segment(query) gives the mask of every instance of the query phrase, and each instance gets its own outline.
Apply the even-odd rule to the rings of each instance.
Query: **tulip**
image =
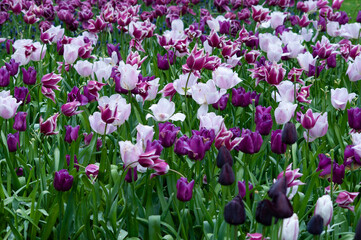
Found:
[[[62,191],[64,192],[70,190],[72,186],[73,182],[73,176],[69,175],[68,171],[65,169],[63,169],[55,173],[54,179],[53,183],[54,187],[57,191]]]
[[[55,84],[57,84],[62,78],[60,75],[52,73],[47,73],[49,74],[44,75],[41,80],[42,84],[43,87],[51,89],[59,90],[59,86]]]
[[[272,109],[271,106],[267,107],[263,107],[259,105],[256,108],[255,116],[256,130],[257,131],[262,135],[268,135],[272,128],[273,122],[272,117],[270,113],[271,109]]]
[[[356,231],[355,233],[354,240],[360,240],[361,238],[361,217],[356,227]]]
[[[26,103],[27,105],[31,100],[31,96],[30,96],[28,88],[24,87],[15,87],[14,90],[14,96],[17,100],[17,101],[22,103],[22,105]],[[26,102],[25,100],[26,97]]]
[[[233,166],[233,160],[232,156],[226,146],[223,145],[219,148],[218,152],[216,162],[218,168],[222,168],[224,164],[230,164],[228,165]]]
[[[216,103],[212,104],[213,108],[215,108],[215,109],[223,111],[226,108],[229,96],[229,94],[224,94]]]
[[[224,145],[229,151],[238,146],[242,140],[242,138],[240,137],[234,137],[233,133],[225,128],[223,125],[222,128],[217,135],[215,139],[215,147],[218,149],[222,146]],[[247,149],[250,151],[252,151],[257,150],[259,142],[259,139],[257,139],[257,135],[251,134],[252,135],[247,138],[247,141],[252,141],[254,140],[255,145],[251,145],[252,149]]]
[[[138,81],[138,77],[140,72],[141,71],[136,69],[139,67],[135,65],[133,66],[129,64],[124,64],[126,65],[120,65],[118,69],[121,74],[120,82],[120,86],[124,89],[128,90],[129,91],[134,89],[135,88]]]
[[[290,145],[294,144],[297,140],[297,133],[296,128],[294,124],[295,123],[289,122],[285,124],[282,131],[282,143]]]
[[[361,23],[361,11],[359,11],[356,18],[356,22]],[[360,229],[361,229],[361,228]],[[361,231],[361,230],[360,230]],[[361,236],[361,235],[360,236]]]
[[[187,148],[189,139],[187,135],[184,135],[175,141],[174,152],[179,155],[187,155],[188,153],[188,152]]]
[[[198,71],[202,69],[205,63],[206,59],[203,49],[199,50],[197,50],[197,45],[195,45],[189,56],[186,61],[187,67],[192,71]]]
[[[354,211],[354,206],[350,206],[354,201],[354,200],[359,194],[359,192],[352,192],[342,191],[344,192],[340,192],[336,200],[336,202],[340,207],[350,209],[348,210]]]
[[[35,69],[33,67],[29,67],[27,71],[25,68],[22,68],[23,78],[23,82],[28,85],[34,85],[36,82],[36,77],[37,73]]]
[[[0,70],[0,87],[7,87],[10,83],[10,76],[9,71],[5,68],[7,67],[1,67]]]
[[[187,142],[187,146],[185,146],[186,150],[188,150],[188,156],[190,159],[197,160],[201,160],[204,158],[206,150],[206,145],[202,136],[198,135],[192,135],[192,136]]]
[[[298,239],[299,229],[299,223],[298,216],[294,213],[291,217],[283,220],[282,231],[282,235],[281,239],[284,240],[296,240]]]
[[[138,177],[137,171],[137,167],[133,167],[135,168],[130,168],[126,170],[126,175],[124,180],[129,183],[137,181]],[[125,165],[122,167],[126,168]]]
[[[57,126],[57,119],[60,114],[59,113],[55,113],[54,115],[50,117],[44,122],[43,121],[42,117],[40,117],[40,132],[44,134],[45,135],[54,135],[59,133],[57,132],[55,132],[55,130]]]
[[[276,196],[281,194],[285,195],[287,190],[286,178],[284,177],[282,177],[276,181],[270,188],[268,192],[268,194],[272,199],[276,197]]]
[[[316,171],[322,171],[320,174],[321,177],[325,177],[329,179],[330,182],[329,176],[331,175],[331,159],[326,157],[324,154],[319,154],[318,156],[320,160],[319,162],[318,169],[317,167]],[[332,177],[333,175],[332,181],[335,183],[342,184],[345,173],[345,167],[344,165],[340,165],[333,160],[334,161],[333,164]]]
[[[13,129],[17,130],[18,131],[26,131],[27,127],[26,119],[27,113],[25,112],[19,112],[15,115]]]
[[[276,123],[279,124],[284,124],[290,121],[294,114],[295,109],[296,111],[297,105],[298,104],[293,104],[289,102],[282,101],[278,104],[280,105],[275,109],[274,115],[275,114]]]
[[[8,62],[10,63],[5,63],[6,68],[8,71],[10,76],[14,76],[17,75],[20,63],[17,62],[13,59],[12,59]]]
[[[76,171],[79,171],[79,166],[78,161],[76,155],[74,155],[74,163],[73,161],[74,165],[74,168],[78,170]],[[70,161],[71,157],[70,155],[66,155],[66,157],[67,165],[70,166]]]
[[[150,108],[152,110],[153,114],[154,115],[148,114],[146,115],[146,119],[147,119],[151,117],[157,121],[163,122],[164,121],[170,120],[177,121],[184,121],[185,117],[185,115],[181,113],[178,113],[174,114],[175,108],[175,103],[164,98],[161,98],[157,104],[153,104]]]
[[[361,130],[361,108],[352,108],[347,110],[348,114],[348,122],[350,127],[356,130],[356,131]]]
[[[205,128],[209,130],[213,129],[215,134],[217,135],[221,129],[224,124],[224,120],[222,116],[219,116],[214,113],[215,112],[211,112],[199,117],[200,123],[199,129]]]
[[[235,180],[235,176],[231,165],[227,163],[225,163],[222,167],[219,177],[218,181],[220,184],[225,186],[232,185]]]
[[[281,193],[274,196],[272,201],[273,215],[275,217],[280,219],[289,218],[293,215],[293,208],[289,200],[285,194]]]
[[[16,173],[18,177],[23,176],[24,175],[24,171],[23,168],[20,167],[16,169]]]
[[[192,73],[189,74],[182,74],[179,77],[179,79],[177,79],[173,82],[173,86],[174,88],[179,94],[184,95],[191,95],[190,90],[192,87],[192,86],[196,84],[197,82],[198,77],[196,76]],[[188,76],[189,75],[189,78]]]
[[[324,220],[323,220],[322,216],[318,215],[314,215],[310,220],[307,225],[307,231],[311,234],[316,235],[320,235],[323,231],[324,224]]]
[[[89,116],[89,120],[91,128],[96,132],[99,134],[103,135],[106,134],[110,134],[115,131],[116,131],[117,127],[111,124],[106,124],[101,118],[101,113],[99,112],[95,112],[94,114]]]
[[[93,64],[88,61],[84,60],[85,61],[77,61],[74,67],[78,74],[84,77],[86,77],[90,76],[93,72]]]
[[[75,115],[79,114],[80,113],[84,111],[80,110],[82,111],[76,111],[81,104],[77,101],[72,101],[74,102],[69,102],[62,105],[61,107],[61,111],[64,115],[69,117]]]
[[[338,88],[336,89],[331,89],[331,101],[332,105],[334,108],[344,110],[346,106],[347,102],[351,102],[356,96],[356,94],[355,93],[351,93],[349,94],[346,88]]]
[[[361,165],[361,159],[360,157],[353,148],[355,146],[353,145],[347,145],[344,151],[344,164],[346,168],[356,169],[360,167]]]
[[[217,86],[220,88],[224,89],[228,89],[232,88],[242,81],[238,76],[238,74],[233,72],[233,70],[229,68],[225,67],[218,67],[212,74],[212,78]]]
[[[302,126],[306,129],[310,129],[314,127],[317,121],[317,117],[315,120],[313,113],[312,114],[312,109],[308,109],[305,114],[302,114],[301,117],[301,121],[300,119]]]
[[[286,178],[286,183],[288,188],[292,187],[294,186],[303,185],[306,183],[304,183],[299,180],[295,180],[298,178],[302,176],[303,174],[298,172],[300,169],[298,168],[294,170],[292,170],[292,163],[286,168],[286,172],[281,172],[277,177],[277,179],[281,179],[284,175]]]
[[[123,162],[125,167],[129,168],[133,168],[137,166],[138,164],[138,160],[141,153],[141,150],[139,146],[138,145],[134,145],[129,141],[121,141],[119,142],[121,158]]]
[[[194,181],[193,179],[190,183],[186,178],[182,177],[179,179],[178,180],[176,185],[177,191],[177,199],[183,202],[185,202],[190,201],[192,197],[192,193],[194,185]]]
[[[162,93],[162,97],[164,98],[169,96],[170,97],[170,101],[171,101],[173,97],[176,93],[176,90],[174,88],[173,83],[169,83],[158,93]]]
[[[9,133],[7,137],[7,143],[9,152],[16,152],[18,147],[20,144],[19,136],[19,132],[18,132],[14,134]]]
[[[315,215],[319,215],[322,217],[324,226],[326,226],[330,224],[332,218],[333,212],[333,206],[330,195],[324,195],[317,200],[315,209],[314,214]]]
[[[272,203],[270,200],[266,199],[259,202],[258,202],[256,210],[256,221],[266,226],[271,226],[272,224],[273,213],[272,212]]]
[[[254,233],[250,234],[252,233],[247,233],[246,240],[264,240],[269,238],[263,238],[262,234],[258,233]]]
[[[244,153],[253,154],[259,152],[263,142],[263,140],[261,136],[257,131],[255,132],[251,132],[251,130],[247,129],[243,129],[242,131],[241,140],[239,144],[235,147],[236,150],[241,151]]]
[[[15,116],[17,109],[21,103],[22,102],[17,102],[17,100],[13,97],[10,95],[10,91],[1,91],[0,94],[0,117],[4,118],[5,119],[9,119]]]
[[[286,152],[287,148],[287,144],[283,143],[282,140],[282,131],[281,129],[277,129],[279,130],[272,131],[271,138],[271,151],[277,154],[283,154]]]
[[[90,164],[85,168],[85,172],[86,174],[89,178],[91,177],[96,178],[98,176],[99,170],[99,166],[94,164]]]
[[[239,193],[237,194],[243,198],[246,196],[246,182],[244,181],[238,181],[238,187]],[[253,186],[249,181],[248,183],[248,189],[250,192],[253,188]]]
[[[320,113],[314,113],[313,115],[317,120],[315,126],[309,130],[309,137],[307,137],[307,133],[305,132],[303,133],[304,137],[307,141],[308,138],[308,142],[312,142],[313,141],[317,138],[319,138],[327,134],[328,127],[327,112],[321,115]]]
[[[69,126],[71,125],[66,125],[65,127],[66,131],[65,136],[65,141],[69,143],[70,144],[74,141],[76,141],[78,137],[78,134],[80,127],[78,124],[76,127]]]
[[[233,225],[239,225],[244,223],[245,221],[246,215],[244,206],[242,198],[239,196],[237,196],[234,198],[228,203],[227,204],[224,209],[224,218],[227,223]]]
[[[175,127],[175,125],[169,122],[164,122],[166,123],[159,123],[159,139],[163,147],[169,147],[173,145],[175,143],[177,135],[180,130],[180,127]]]

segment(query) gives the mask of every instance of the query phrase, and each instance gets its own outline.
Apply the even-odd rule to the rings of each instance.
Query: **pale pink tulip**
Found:
[[[281,101],[278,106],[275,110],[275,117],[277,124],[284,124],[290,121],[293,116],[295,111],[297,107],[297,104],[293,104],[290,102],[285,101]]]
[[[10,91],[1,91],[0,94],[0,117],[4,118],[5,119],[9,119],[14,117],[18,108],[21,104],[22,103],[21,101],[17,103],[17,101],[11,94],[10,96]]]
[[[322,137],[322,136],[326,135],[328,128],[327,112],[321,115],[320,113],[314,113],[314,118],[318,118],[314,127],[309,130],[309,136],[307,136],[307,132],[305,130],[303,134],[306,141],[311,142],[318,138]]]
[[[93,64],[86,60],[84,61],[77,61],[74,67],[78,74],[84,77],[86,77],[90,76],[93,72]]]
[[[135,88],[137,83],[138,83],[138,78],[140,71],[141,70],[137,70],[137,65],[132,66],[132,65],[123,63],[122,65],[121,63],[118,69],[121,74],[120,83],[121,87],[129,91],[134,89]]]
[[[355,93],[351,93],[349,94],[346,88],[338,88],[336,89],[331,89],[331,101],[332,105],[334,108],[344,110],[346,107],[347,102],[351,102],[356,96],[356,94]]]
[[[218,67],[212,74],[212,79],[213,79],[216,86],[223,89],[228,89],[232,88],[242,81],[238,76],[238,74],[234,72],[233,71],[232,69],[225,67]]]
[[[146,119],[150,118],[150,117],[157,121],[163,122],[166,121],[170,120],[177,121],[184,121],[184,120],[186,116],[182,113],[178,113],[174,114],[175,110],[175,103],[164,98],[161,98],[157,104],[153,104],[149,109],[152,110],[153,116],[152,114],[148,114],[146,115]]]

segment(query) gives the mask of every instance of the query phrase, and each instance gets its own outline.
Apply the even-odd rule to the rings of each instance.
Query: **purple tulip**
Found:
[[[9,133],[7,137],[7,143],[9,152],[16,152],[19,145],[20,145],[19,136],[19,132],[17,132],[14,134]]]
[[[223,145],[219,148],[218,152],[216,162],[218,168],[222,168],[224,164],[230,164],[228,165],[233,166],[233,159],[231,154],[230,153],[230,152],[225,145]]]
[[[82,105],[86,105],[88,103],[88,99],[82,94],[80,92],[79,88],[78,88],[75,86],[74,86],[71,92],[68,93],[67,102],[70,102],[77,101]]]
[[[178,179],[176,186],[177,190],[177,199],[183,202],[185,202],[190,201],[192,197],[192,193],[194,185],[194,180],[193,180],[190,182],[188,182],[187,178],[181,177],[182,178]]]
[[[28,88],[24,87],[15,87],[14,90],[14,96],[17,100],[17,102],[22,102],[22,105],[27,104],[31,101],[31,96],[30,96]],[[26,102],[25,100],[26,97]]]
[[[283,154],[286,152],[287,148],[287,144],[283,143],[282,140],[282,131],[281,129],[277,129],[279,130],[272,131],[271,138],[271,151],[277,154]]]
[[[117,45],[109,44],[107,44],[107,50],[109,57],[112,57],[112,53],[115,52],[117,56],[118,60],[118,63],[121,59],[122,61],[122,59],[119,49],[120,44],[118,43]]]
[[[356,18],[356,22],[357,22],[361,23],[361,11],[359,11]]]
[[[146,145],[146,149],[145,152],[150,152],[148,151],[156,150],[154,154],[160,156],[162,152],[163,148],[162,144],[161,146],[161,141],[159,140],[155,140],[151,142],[152,141],[148,140]]]
[[[246,195],[246,182],[244,181],[238,181],[238,186],[239,194],[238,192],[239,196],[241,196],[243,199]],[[249,191],[253,189],[253,185],[249,182],[248,183],[248,189]]]
[[[10,75],[11,76],[15,76],[18,72],[20,63],[14,61],[16,60],[12,59],[8,62],[10,63],[5,63],[6,68],[8,71]]]
[[[308,224],[307,225],[307,230],[310,234],[315,235],[320,235],[323,231],[323,218],[319,215],[314,215],[310,220]]]
[[[163,147],[170,147],[175,143],[177,136],[178,132],[180,131],[180,127],[177,127],[173,124],[169,122],[164,122],[166,123],[160,123],[158,124],[159,128],[159,139]]]
[[[1,67],[0,70],[0,87],[7,87],[10,83],[10,76],[9,72],[6,67]]]
[[[348,120],[349,126],[357,131],[361,130],[361,108],[352,108],[347,110],[348,114]]]
[[[183,136],[176,140],[174,148],[174,152],[179,155],[187,155],[188,153],[188,149],[187,151],[186,146],[188,146],[188,143],[189,139],[187,135],[183,135]]]
[[[94,179],[95,178],[98,176],[99,172],[99,166],[94,164],[89,164],[85,169],[86,176],[87,175],[90,179],[91,175]]]
[[[16,174],[19,178],[20,177],[24,175],[24,171],[23,168],[20,167],[16,169]]]
[[[297,141],[297,133],[296,129],[295,124],[291,122],[287,122],[284,126],[282,130],[282,142],[286,144],[292,145],[293,144]]]
[[[344,192],[340,192],[336,200],[336,203],[342,208],[346,208],[352,211],[354,211],[354,206],[350,206],[350,204],[352,204],[357,196],[359,195],[359,192],[352,192],[342,191]]]
[[[74,155],[74,168],[78,170],[76,171],[79,171],[79,166],[78,161],[76,155]],[[67,165],[70,166],[70,162],[71,156],[67,154],[66,157]]]
[[[80,127],[78,124],[76,127],[69,126],[71,125],[66,125],[65,128],[66,129],[65,138],[64,140],[70,144],[74,141],[76,141],[78,137],[78,134]]]
[[[212,104],[213,108],[215,108],[215,109],[223,111],[226,108],[229,97],[229,94],[224,94],[216,103]]]
[[[227,204],[224,209],[224,218],[227,223],[233,225],[239,225],[244,223],[246,218],[246,215],[244,206],[242,198],[239,196],[237,196]]]
[[[133,167],[135,168],[128,168],[126,171],[125,181],[129,183],[137,181],[138,177],[137,172],[137,167]],[[124,166],[125,168],[125,165]]]
[[[218,181],[220,184],[225,186],[232,185],[235,180],[235,177],[234,172],[231,165],[227,163],[226,163],[222,166]]]
[[[203,127],[199,130],[201,131],[193,130],[192,129],[192,134],[195,135],[199,135],[203,137],[203,141],[205,146],[205,151],[211,150],[210,149],[212,144],[215,138],[215,134],[214,129],[207,129],[204,127]]]
[[[256,221],[266,226],[270,226],[272,225],[273,211],[272,207],[272,203],[270,200],[266,199],[259,202],[256,209]]]
[[[204,158],[206,150],[206,146],[204,142],[204,138],[202,136],[198,135],[193,135],[188,141],[188,146],[185,146],[185,147],[188,151],[188,156],[190,159],[197,160],[201,160]]]
[[[321,171],[320,175],[318,176],[325,177],[330,181],[331,169],[331,162],[332,160],[325,155],[323,154],[319,154],[318,156],[320,161],[319,162],[318,169],[317,167],[316,171]],[[332,181],[335,183],[342,184],[345,173],[345,167],[344,165],[340,165],[333,160],[333,176]]]
[[[26,119],[27,113],[25,112],[18,112],[15,117],[14,120],[13,129],[17,130],[18,131],[26,131],[27,127]]]
[[[272,129],[273,123],[272,117],[270,113],[271,109],[272,109],[271,106],[267,107],[263,107],[259,105],[259,106],[256,107],[255,119],[256,127],[256,131],[257,131],[262,135],[268,135]]]
[[[308,109],[305,114],[302,114],[301,117],[300,121],[302,126],[306,129],[312,129],[315,125],[317,121],[318,118],[315,118],[313,113],[312,110],[313,109]]]
[[[234,106],[237,106],[246,107],[250,104],[252,103],[251,96],[251,92],[246,92],[244,88],[242,87],[235,89],[234,87],[232,90],[232,101],[231,101]]]
[[[72,186],[73,182],[73,176],[68,174],[70,173],[65,169],[63,169],[55,173],[54,179],[53,183],[54,187],[57,191],[62,191],[64,192],[70,190]]]
[[[37,72],[36,71],[33,67],[29,67],[27,71],[25,68],[22,68],[23,78],[23,82],[28,85],[35,85],[36,81]]]
[[[252,132],[251,130],[247,129],[243,129],[242,132],[242,136],[241,134],[242,139],[240,142],[235,148],[238,151],[242,151],[243,153],[252,154],[259,152],[263,142],[263,140],[259,132]]]
[[[354,149],[353,150],[354,145],[347,145],[344,151],[344,163],[342,163],[346,166],[344,167],[348,167],[352,169],[356,169],[360,167],[361,165],[361,160],[360,156],[356,153]]]

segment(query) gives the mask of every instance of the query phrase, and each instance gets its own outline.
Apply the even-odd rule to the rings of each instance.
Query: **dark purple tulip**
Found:
[[[14,47],[12,47],[12,46],[14,42],[15,41],[11,39],[7,39],[9,40],[6,40],[6,48],[7,54],[10,54],[10,50],[13,54],[15,51]]]
[[[188,183],[188,182],[187,178],[181,177],[182,178],[178,179],[176,186],[177,190],[177,199],[183,202],[185,202],[190,201],[192,197],[192,193],[194,185],[194,180]]]
[[[214,109],[215,107],[215,109],[223,111],[226,108],[229,97],[229,94],[226,94],[222,96],[219,100],[219,101],[213,104],[212,105]]]
[[[19,67],[20,63],[14,61],[16,60],[12,59],[8,62],[10,63],[5,63],[6,68],[8,71],[10,75],[11,76],[15,76],[18,72]]]
[[[225,163],[230,164],[228,165],[233,166],[233,159],[231,154],[230,153],[230,152],[225,145],[223,145],[219,148],[218,152],[216,162],[218,168],[222,168]]]
[[[356,131],[361,130],[361,108],[352,108],[347,110],[348,114],[348,122],[350,127],[356,130]]]
[[[318,169],[317,167],[316,171],[322,171],[319,176],[322,177],[326,177],[330,182],[331,166],[331,161],[333,161],[324,154],[319,154],[318,156],[320,161],[319,162]],[[345,167],[342,163],[342,165],[340,165],[334,161],[333,164],[333,176],[332,181],[335,183],[342,184],[345,173]]]
[[[159,128],[159,139],[163,147],[170,147],[175,143],[177,136],[178,132],[180,131],[180,127],[177,127],[173,124],[169,122],[164,122],[166,123],[160,123],[158,124]]]
[[[225,163],[222,167],[219,177],[218,182],[222,185],[226,186],[234,184],[235,178],[234,172],[231,165],[227,163]]]
[[[356,18],[356,22],[358,22],[361,23],[361,11],[359,11]],[[361,233],[360,233],[360,237],[361,237]],[[361,226],[360,227],[361,227]],[[361,229],[361,228],[360,228]],[[361,230],[360,230],[361,231]]]
[[[314,215],[310,220],[307,225],[307,231],[311,234],[316,235],[320,235],[323,231],[324,224],[323,223],[323,218],[319,215]]]
[[[71,175],[69,175],[68,171],[65,169],[63,169],[55,173],[54,179],[53,183],[54,187],[57,191],[62,191],[64,192],[70,190],[72,186],[73,182],[73,176]]]
[[[138,177],[137,172],[137,167],[133,167],[135,168],[128,168],[126,171],[125,181],[129,183],[133,182],[134,181],[132,180],[137,181]]]
[[[356,231],[355,233],[354,240],[361,240],[361,217],[356,227]]]
[[[353,169],[361,166],[361,160],[359,155],[354,151],[353,146],[355,145],[347,145],[344,151],[344,163],[345,167],[349,167],[353,168]]]
[[[19,177],[24,175],[24,173],[23,168],[20,167],[16,169],[16,175],[19,176]]]
[[[270,226],[272,225],[273,211],[272,207],[272,203],[270,200],[266,199],[259,202],[256,209],[256,221],[266,226]]]
[[[336,21],[339,22],[340,25],[343,25],[348,23],[350,18],[348,16],[346,12],[342,11],[338,12],[340,13],[340,15],[337,19]]]
[[[327,59],[327,66],[330,68],[335,68],[337,66],[336,55],[337,54],[331,54]]]
[[[36,71],[33,67],[29,67],[27,71],[25,68],[22,68],[23,78],[23,82],[28,85],[35,85],[36,81],[36,77],[37,73]]]
[[[287,188],[286,179],[287,178],[283,177],[279,179],[269,188],[268,195],[272,198],[274,198],[276,195],[283,194],[285,195],[287,191]]]
[[[170,68],[169,64],[172,65],[174,64],[174,52],[172,51],[167,51],[169,52],[162,56],[158,52],[157,57],[158,68],[162,70],[168,70]]]
[[[241,134],[242,139],[240,143],[234,148],[237,149],[235,150],[242,151],[243,153],[252,154],[259,152],[263,142],[262,136],[256,131],[257,132],[252,132],[251,130],[247,129],[243,129],[242,132],[242,136]]]
[[[78,169],[76,170],[79,171],[79,167],[78,162],[76,155],[74,155],[74,168]],[[67,154],[66,157],[67,165],[70,166],[70,162],[71,156]]]
[[[296,128],[294,123],[290,122],[289,122],[285,124],[282,130],[282,141],[284,144],[288,144],[290,145],[294,144],[297,140],[297,133]]]
[[[66,126],[65,127],[66,131],[65,135],[65,139],[64,140],[70,144],[74,141],[76,141],[78,137],[78,134],[80,127],[78,124],[76,127],[73,127],[69,125],[68,125]]]
[[[244,88],[242,87],[235,89],[234,87],[232,90],[232,99],[231,101],[234,106],[237,106],[246,107],[250,104],[252,103],[251,96],[251,92],[246,92]]]
[[[243,199],[246,195],[246,182],[244,181],[238,181],[238,184],[239,196],[241,196]],[[253,185],[249,182],[248,183],[248,189],[249,191],[253,189]]]
[[[288,198],[285,194],[281,193],[274,196],[272,202],[273,213],[274,217],[281,219],[283,219],[291,217],[293,214],[293,208]]]
[[[287,148],[287,144],[283,143],[282,140],[282,131],[281,129],[277,129],[279,130],[272,131],[271,138],[271,151],[277,154],[283,154],[286,152]]]
[[[26,131],[27,127],[26,120],[27,113],[25,112],[17,112],[17,114],[15,116],[14,120],[13,129],[17,130],[18,131]]]
[[[7,137],[7,143],[9,152],[16,152],[18,147],[20,143],[19,142],[19,132],[17,132],[14,134],[9,133]]]
[[[233,127],[235,128],[230,128],[229,131],[231,131],[233,135],[232,139],[237,138],[235,137],[240,137],[242,133],[242,130],[238,127]]]
[[[186,155],[188,154],[188,150],[185,148],[189,145],[188,144],[189,139],[187,135],[183,135],[183,136],[176,140],[174,148],[174,152],[179,155]]]
[[[219,22],[220,28],[220,34],[229,34],[230,32],[230,22],[228,21],[221,21]]]
[[[272,128],[273,122],[272,117],[270,113],[271,109],[272,109],[271,106],[267,107],[263,107],[259,105],[259,106],[256,107],[255,119],[256,127],[256,131],[257,131],[262,135],[268,135]]]
[[[200,131],[194,130],[192,130],[192,134],[194,135],[198,135],[203,137],[203,141],[205,146],[205,151],[211,150],[210,149],[212,144],[215,138],[215,133],[213,129],[211,129],[209,130],[203,127],[203,128],[200,129]]]
[[[244,206],[242,198],[239,196],[237,196],[234,198],[225,206],[224,211],[224,218],[227,223],[233,225],[239,225],[244,223],[246,218],[246,215]]]
[[[0,67],[0,87],[7,87],[10,83],[10,76],[9,72],[6,67],[2,67],[1,69]]]
[[[198,135],[193,135],[188,141],[188,146],[186,146],[186,148],[188,151],[188,156],[190,159],[197,160],[201,160],[204,158],[206,150],[206,146],[204,142],[204,138],[202,136]]]
[[[156,151],[155,150],[155,155],[159,155],[160,156],[163,149],[163,146],[161,145],[161,141],[157,140],[152,141],[148,140],[146,146],[146,148],[145,152],[147,152],[151,151],[155,149]]]
[[[17,100],[17,102],[18,102],[22,101],[22,105],[27,104],[31,101],[31,96],[30,96],[28,88],[24,87],[15,87],[14,90],[14,96]],[[27,98],[26,100],[25,102],[25,98]]]

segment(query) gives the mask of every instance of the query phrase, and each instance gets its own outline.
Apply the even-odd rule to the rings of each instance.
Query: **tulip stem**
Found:
[[[187,116],[192,116],[189,113],[189,105],[187,97],[188,88],[188,84],[190,77],[190,76],[192,72],[189,72],[186,83],[184,91],[185,91],[185,96],[186,108]],[[187,117],[189,129],[189,134],[191,134],[191,130],[192,130],[191,126],[191,122],[190,117]]]
[[[179,172],[175,170],[170,168],[169,171],[171,171],[179,175],[184,178],[185,178],[185,176]]]
[[[234,239],[237,240],[238,238],[238,232],[237,225],[235,225],[234,228]]]

